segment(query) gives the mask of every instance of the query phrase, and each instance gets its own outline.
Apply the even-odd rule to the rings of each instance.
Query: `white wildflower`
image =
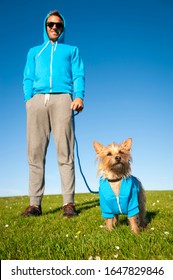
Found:
[[[95,259],[96,260],[100,260],[101,259],[100,256],[96,256]]]
[[[8,225],[7,223],[5,226],[6,228],[10,226]]]
[[[116,249],[119,250],[120,250],[120,247],[119,246],[115,246]]]
[[[87,259],[89,260],[93,260],[93,257],[91,256]]]
[[[165,231],[164,233],[165,235],[169,235],[169,232]]]
[[[153,232],[154,228],[154,227],[152,227],[151,229]]]
[[[118,254],[115,254],[114,257],[115,258],[117,259],[118,258]]]

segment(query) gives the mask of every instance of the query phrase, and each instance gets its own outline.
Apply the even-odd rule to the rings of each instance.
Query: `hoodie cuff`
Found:
[[[139,212],[139,208],[137,207],[129,211],[128,212],[128,218],[132,217],[138,214]]]

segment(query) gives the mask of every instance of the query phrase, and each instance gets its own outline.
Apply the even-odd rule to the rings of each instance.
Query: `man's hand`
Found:
[[[70,107],[72,111],[73,110],[79,112],[81,112],[83,109],[84,108],[83,101],[81,98],[77,98],[73,100]]]

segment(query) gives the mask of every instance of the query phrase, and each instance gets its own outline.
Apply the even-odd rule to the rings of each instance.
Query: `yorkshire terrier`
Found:
[[[145,207],[146,199],[144,190],[140,181],[135,177],[131,175],[131,168],[130,163],[132,159],[130,152],[132,145],[132,140],[133,139],[129,138],[120,144],[113,143],[107,146],[104,146],[97,142],[95,140],[93,144],[97,155],[97,159],[99,159],[98,172],[101,176],[100,181],[99,191],[101,212],[102,212],[102,217],[106,219],[106,229],[111,231],[118,222],[118,214],[126,214],[131,228],[133,232],[139,234],[141,229],[141,228],[145,229]]]

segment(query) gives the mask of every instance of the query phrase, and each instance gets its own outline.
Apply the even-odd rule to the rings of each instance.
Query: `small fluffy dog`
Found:
[[[132,140],[133,139],[129,138],[120,144],[113,143],[107,146],[103,146],[98,142],[94,141],[93,145],[97,154],[97,159],[99,159],[98,169],[98,173],[101,175],[99,188],[100,204],[102,215],[106,220],[106,229],[111,231],[118,222],[118,214],[127,214],[130,225],[133,232],[139,234],[141,228],[145,228],[145,204],[146,200],[144,191],[141,182],[135,177],[130,174],[131,170],[130,164],[131,158],[130,152],[132,144]]]

